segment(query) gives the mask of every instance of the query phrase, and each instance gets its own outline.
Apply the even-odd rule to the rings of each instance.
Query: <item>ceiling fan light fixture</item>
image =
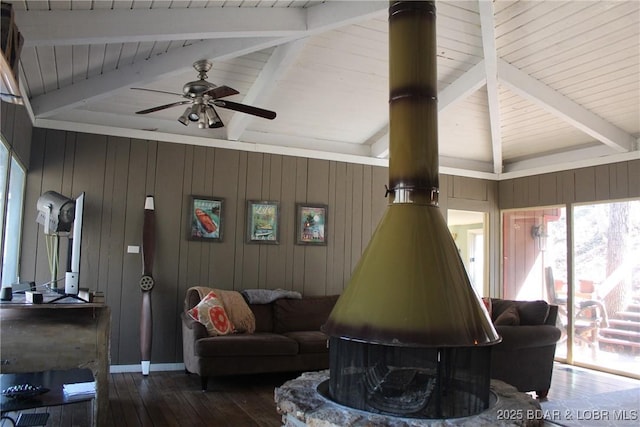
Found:
[[[207,60],[196,61],[193,65],[198,73],[198,80],[189,82],[184,85],[182,94],[141,88],[131,88],[133,89],[144,90],[182,96],[185,100],[175,102],[135,112],[138,114],[147,114],[182,105],[189,104],[183,114],[177,120],[186,127],[190,122],[197,123],[199,128],[222,128],[224,124],[213,105],[234,111],[272,120],[277,116],[275,112],[231,101],[223,101],[218,98],[226,97],[239,94],[237,90],[227,86],[218,86],[207,81],[206,72],[211,69],[212,63]]]
[[[179,115],[178,121],[185,126],[189,125],[188,124],[189,119],[188,117],[190,113],[191,109],[191,107],[187,107],[183,114],[180,117]]]
[[[193,122],[195,122],[199,121],[200,117],[200,104],[193,104],[188,115],[188,119]]]
[[[220,119],[214,109],[210,106],[206,106],[205,109],[205,114],[207,119],[208,127],[210,128],[214,128],[221,127],[222,123]]]

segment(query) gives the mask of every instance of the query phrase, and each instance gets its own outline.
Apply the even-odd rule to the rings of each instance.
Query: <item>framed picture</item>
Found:
[[[254,243],[279,244],[279,225],[280,209],[279,202],[273,201],[263,201],[249,200],[247,203],[247,243]]]
[[[327,229],[328,209],[327,205],[317,204],[304,204],[298,203],[296,206],[296,243],[302,245],[327,245]]]
[[[223,231],[222,223],[223,215],[224,199],[220,198],[201,196],[191,196],[189,223],[189,237],[191,240],[218,241],[222,241]]]

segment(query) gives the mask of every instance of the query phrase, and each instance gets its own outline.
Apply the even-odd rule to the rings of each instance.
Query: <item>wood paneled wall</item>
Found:
[[[499,183],[499,209],[506,209],[549,206],[561,204],[602,201],[640,197],[640,160],[634,160],[615,163],[526,177],[501,181]]]
[[[154,194],[158,237],[154,271],[157,284],[153,292],[154,329],[152,363],[173,363],[182,361],[179,315],[186,289],[195,285],[208,285],[225,289],[280,288],[295,290],[307,295],[341,294],[385,209],[388,201],[384,196],[384,186],[388,180],[387,168],[338,162],[61,131],[34,129],[30,170],[28,174],[22,254],[21,279],[43,283],[49,280],[45,241],[41,228],[34,221],[36,200],[44,191],[54,190],[70,197],[86,192],[81,264],[81,286],[104,291],[112,312],[112,364],[133,364],[139,361],[138,333],[140,297],[138,283],[142,268],[141,254],[127,254],[127,245],[141,246],[144,201],[147,194]],[[441,175],[441,207],[495,212],[496,182]],[[224,238],[220,243],[187,240],[190,195],[225,197]],[[246,201],[253,199],[278,200],[281,205],[281,233],[279,245],[245,244]],[[298,246],[294,242],[296,202],[321,203],[329,205],[328,246]],[[66,253],[67,241],[61,239],[61,253]]]
[[[155,364],[182,361],[179,314],[187,287],[198,285],[208,285],[225,289],[280,288],[296,290],[306,295],[334,294],[341,292],[381,216],[387,203],[383,193],[388,174],[385,168],[318,160],[68,132],[35,129],[31,165],[28,176],[22,254],[21,279],[43,283],[49,280],[45,243],[41,228],[34,221],[36,200],[44,191],[54,190],[70,197],[86,192],[81,264],[81,286],[104,291],[113,313],[112,336],[112,364],[129,364],[138,362],[138,331],[140,296],[138,281],[142,270],[141,254],[127,254],[127,245],[141,245],[144,199],[147,194],[154,194],[158,235],[154,272],[157,282],[153,292],[154,330],[152,359]],[[224,239],[219,243],[187,240],[190,195],[207,195],[225,198]],[[281,204],[281,240],[279,245],[245,244],[246,199],[278,200]],[[294,245],[294,215],[296,202],[323,203],[329,206],[328,245],[319,247]],[[67,243],[63,238],[60,253],[66,253]]]

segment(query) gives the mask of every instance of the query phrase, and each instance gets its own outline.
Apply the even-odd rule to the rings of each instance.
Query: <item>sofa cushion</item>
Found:
[[[503,310],[496,318],[493,322],[495,326],[504,325],[510,325],[514,326],[520,324],[520,319],[518,310],[517,305],[513,303]]]
[[[520,317],[520,325],[543,325],[545,322],[549,312],[549,307],[548,303],[542,300],[536,301],[519,301],[517,305]]]
[[[221,301],[215,292],[211,291],[194,307],[187,312],[191,317],[204,325],[210,336],[221,335],[225,335],[233,332],[234,327],[227,314]]]
[[[289,332],[282,334],[285,336],[298,342],[299,349],[299,353],[326,353],[328,346],[327,339],[328,341],[328,336],[320,331],[297,331],[295,332]]]
[[[273,308],[272,304],[248,304],[253,313],[255,318],[255,332],[273,332]]]
[[[294,340],[279,334],[265,333],[256,333],[252,334],[239,334],[213,337],[209,337],[197,340],[195,344],[196,350],[196,354],[200,357],[224,357],[235,356],[242,357],[293,355],[298,354],[298,343]]]
[[[302,299],[279,299],[274,302],[274,332],[279,333],[298,331],[319,331],[321,326],[325,323],[338,298],[338,294],[331,296],[316,296],[306,297]]]

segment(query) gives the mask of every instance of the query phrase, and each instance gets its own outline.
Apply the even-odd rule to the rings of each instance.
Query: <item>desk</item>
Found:
[[[101,304],[83,303],[27,304],[14,297],[13,301],[0,303],[0,332],[2,336],[2,348],[0,373],[29,373],[78,368],[85,368],[91,371],[96,382],[96,401],[93,407],[93,426],[106,426],[108,406],[108,389],[110,350],[110,307]]]

